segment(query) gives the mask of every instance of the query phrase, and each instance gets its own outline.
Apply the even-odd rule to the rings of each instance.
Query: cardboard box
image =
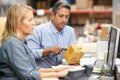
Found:
[[[107,27],[102,27],[100,38],[103,39],[107,39],[108,38],[108,34],[109,28]]]
[[[93,5],[93,0],[76,0],[76,8],[79,9],[83,9],[90,8],[91,9]]]
[[[82,49],[81,46],[80,46],[76,44],[71,44],[73,45],[70,45],[66,51],[65,50],[64,57],[65,59],[68,64],[75,64],[79,62],[83,55],[84,54]]]
[[[120,28],[120,13],[119,13],[117,14],[116,15],[116,27]]]

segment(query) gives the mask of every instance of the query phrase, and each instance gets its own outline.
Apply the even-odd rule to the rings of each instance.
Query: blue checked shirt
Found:
[[[58,32],[53,25],[51,21],[45,24],[42,24],[36,27],[35,28],[33,34],[27,37],[26,41],[28,46],[32,51],[34,55],[36,62],[39,67],[50,68],[51,66],[55,66],[61,64],[64,52],[64,51],[60,52],[62,53],[58,55],[55,55],[51,53],[50,52],[47,56],[43,57],[42,58],[42,53],[45,48],[47,48],[55,46],[67,47],[71,44],[72,44],[76,43],[76,39],[74,29],[72,27],[66,26],[64,28],[61,32]]]

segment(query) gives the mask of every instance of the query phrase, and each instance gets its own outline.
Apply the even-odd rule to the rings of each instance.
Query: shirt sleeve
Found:
[[[15,42],[15,41],[12,42],[6,45],[3,51],[5,51],[5,53],[6,53],[8,57],[6,61],[8,62],[8,64],[16,75],[17,76],[22,80],[40,80],[40,72],[38,72],[37,67],[36,65],[35,67],[36,64],[34,60],[34,56],[33,58],[32,55],[31,55],[27,53],[26,53],[25,49],[23,45]]]
[[[34,57],[40,59],[38,58],[42,58],[43,48],[39,45],[41,45],[40,41],[41,43],[41,32],[36,29],[35,28],[33,34],[29,36],[26,38],[27,46],[32,50]]]

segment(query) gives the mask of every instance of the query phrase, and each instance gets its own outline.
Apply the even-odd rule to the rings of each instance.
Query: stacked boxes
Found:
[[[120,27],[120,11],[116,14],[115,18],[116,16],[116,25],[119,29]]]
[[[120,28],[120,0],[114,0],[113,3],[113,18],[112,16],[113,20],[113,25],[116,27]]]
[[[80,25],[81,23],[81,25],[85,24],[86,20],[90,18],[89,14],[81,14],[83,15],[79,14],[77,15],[71,15],[71,24],[74,25]]]
[[[76,8],[79,9],[89,9],[90,8],[91,9],[93,4],[93,0],[76,0]]]

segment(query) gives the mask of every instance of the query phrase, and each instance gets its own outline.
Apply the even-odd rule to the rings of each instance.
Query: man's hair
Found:
[[[66,0],[59,0],[53,5],[52,10],[52,12],[55,14],[59,8],[66,8],[70,10],[71,10],[71,8],[69,4],[68,4]]]

